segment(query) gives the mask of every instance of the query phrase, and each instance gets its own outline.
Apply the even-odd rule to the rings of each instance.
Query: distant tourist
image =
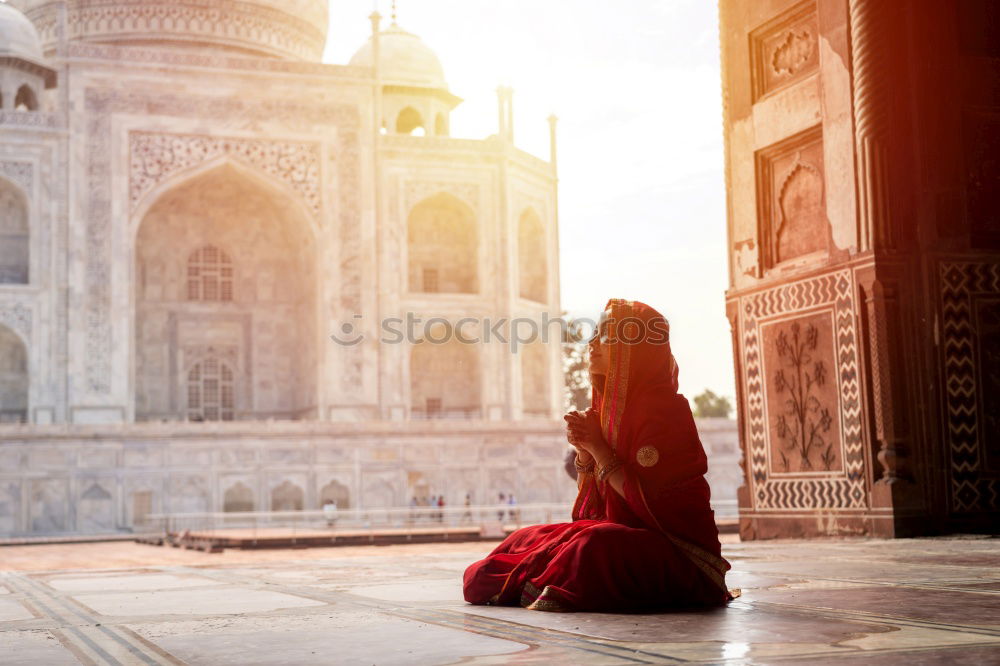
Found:
[[[686,398],[678,393],[678,369],[669,344],[669,327],[662,315],[642,303],[614,299],[608,303],[606,315],[589,345],[592,403],[588,411],[567,413],[567,441],[577,449],[578,493],[570,523],[524,527],[513,532],[488,557],[469,566],[463,577],[464,598],[474,604],[520,605],[535,611],[637,611],[668,606],[683,607],[721,605],[735,597],[726,587],[725,576],[731,565],[723,558],[706,482],[707,460]]]
[[[499,495],[499,502],[498,502],[500,509],[498,512],[498,521],[503,522],[505,516],[506,502],[506,498],[505,493],[501,492]]]
[[[520,521],[519,520],[518,511],[516,507],[517,503],[515,497],[512,492],[508,497],[508,504],[509,510],[508,512],[510,519],[516,523]]]
[[[437,516],[438,522],[443,522],[444,514],[443,509],[445,505],[443,495],[438,496],[438,500],[437,505],[439,509]]]
[[[464,501],[465,511],[463,515],[463,522],[467,523],[471,523],[472,521],[471,503],[472,503],[471,497],[471,493],[466,493],[465,499]]]
[[[332,499],[323,504],[322,511],[325,519],[327,523],[328,527],[334,527],[338,516],[338,508],[335,500]]]

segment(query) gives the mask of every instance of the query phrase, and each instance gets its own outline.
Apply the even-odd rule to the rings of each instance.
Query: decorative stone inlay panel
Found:
[[[749,483],[755,510],[865,508],[869,503],[863,446],[859,377],[858,337],[855,325],[855,286],[852,272],[845,270],[815,278],[793,282],[739,298],[739,321],[747,394]]]
[[[21,303],[15,303],[7,305],[0,305],[0,323],[7,326],[20,334],[26,341],[30,341],[33,321],[33,314],[31,309],[27,306]]]
[[[33,189],[33,166],[29,163],[13,161],[0,161],[0,176],[5,178],[18,185],[30,196]]]
[[[478,184],[474,183],[447,181],[430,181],[412,180],[405,183],[404,196],[404,216],[408,215],[414,206],[428,197],[441,193],[446,193],[456,197],[462,201],[474,211],[478,211],[480,207],[479,197],[481,192]]]
[[[832,314],[828,311],[820,314],[794,316],[790,321],[781,321],[761,326],[766,374],[767,409],[769,425],[771,474],[842,470],[841,440],[839,422],[835,417],[839,412]]]
[[[286,183],[301,196],[314,215],[319,215],[322,207],[319,182],[321,153],[318,143],[231,138],[189,134],[169,134],[134,131],[129,133],[130,161],[129,195],[133,211],[143,195],[182,170],[205,163],[222,156],[229,156],[248,163]]]
[[[1000,365],[995,346],[1000,335],[1000,262],[942,261],[939,266],[942,322],[941,361],[945,391],[946,425],[950,463],[950,509],[957,513],[1000,510],[1000,474],[996,436],[997,415],[990,407],[996,405],[996,398],[988,391],[999,384]]]
[[[755,101],[762,96],[804,78],[817,70],[819,62],[818,27],[814,3],[810,0],[799,4],[753,31],[750,36],[753,74],[753,92]]]
[[[824,194],[824,165],[821,127],[815,127],[759,152],[756,156],[756,164],[759,212],[758,216],[762,271],[766,271],[781,264],[819,253],[825,254],[830,248],[831,229],[826,214]]]
[[[84,326],[85,376],[83,380],[85,391],[97,394],[108,394],[111,388],[110,267],[111,255],[111,118],[116,111],[125,114],[208,119],[225,118],[229,122],[251,123],[281,119],[288,127],[304,133],[321,134],[336,126],[337,141],[331,160],[336,173],[341,247],[341,305],[348,312],[359,312],[361,291],[360,236],[360,184],[359,112],[356,106],[337,103],[307,103],[302,101],[225,99],[214,97],[196,98],[171,94],[159,95],[129,91],[90,88],[86,92],[86,173],[87,200],[83,217],[87,224],[85,236],[86,248]],[[360,373],[360,366],[352,366],[344,381],[353,381]]]
[[[298,59],[317,60],[321,58],[326,36],[326,13],[322,2],[307,2],[304,8],[301,2],[274,3],[238,0],[186,0],[182,2],[165,2],[161,0],[71,0],[66,3],[65,28],[69,40],[83,40],[148,43],[154,41],[201,43],[211,47],[223,46]],[[46,47],[51,47],[58,38],[60,8],[57,3],[40,3],[27,11],[27,16],[38,24],[40,37]]]

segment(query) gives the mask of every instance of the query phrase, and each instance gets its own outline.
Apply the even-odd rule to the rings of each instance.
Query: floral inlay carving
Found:
[[[140,132],[130,132],[130,203],[133,209],[145,194],[173,175],[185,169],[205,163],[219,157],[230,156],[247,163],[284,182],[299,194],[312,212],[318,216],[322,207],[319,182],[321,154],[317,143],[280,141]]]
[[[813,354],[818,347],[819,331],[813,324],[807,324],[804,329],[795,321],[788,329],[779,331],[775,343],[777,356],[783,366],[774,373],[773,382],[774,391],[784,397],[785,411],[776,417],[776,430],[784,448],[797,452],[799,460],[799,471],[811,471],[813,467],[812,454],[818,454],[818,460],[824,470],[830,470],[836,458],[833,448],[833,444],[828,435],[834,420],[828,406],[824,405],[816,394],[816,389],[823,386],[826,381],[828,371],[823,361],[814,359]],[[778,449],[780,463],[784,471],[789,471],[790,461],[784,452]]]
[[[777,74],[793,75],[809,64],[815,49],[815,37],[807,30],[796,31],[791,29],[774,49],[770,59],[771,68]]]

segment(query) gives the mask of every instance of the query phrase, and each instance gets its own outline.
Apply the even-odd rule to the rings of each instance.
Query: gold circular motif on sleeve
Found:
[[[646,446],[639,449],[636,454],[637,462],[644,467],[652,467],[658,462],[659,458],[658,450],[652,446]]]

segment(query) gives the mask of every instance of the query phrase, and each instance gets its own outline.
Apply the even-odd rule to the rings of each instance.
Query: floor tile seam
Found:
[[[281,593],[329,604],[338,603],[325,597],[329,590],[315,590],[311,588],[267,581],[262,583],[259,579],[229,574],[231,575],[220,575],[210,576],[213,580],[218,580],[238,588],[260,591]],[[219,589],[214,587],[202,589]],[[338,592],[337,594],[347,594]]]
[[[171,654],[163,648],[142,636],[133,630],[126,626],[118,626],[119,631],[127,635],[137,642],[143,645],[148,649],[159,655],[164,659],[172,666],[186,666],[186,662]]]
[[[849,583],[874,587],[916,587],[931,584],[939,581],[880,581],[868,579],[856,579],[839,577],[823,576],[792,576],[787,574],[775,573],[765,574],[761,572],[742,572],[764,577],[771,577],[791,579],[798,582],[822,581],[838,583]],[[960,581],[969,581],[976,582],[976,579],[957,579]],[[747,589],[772,589],[770,588],[748,588]]]
[[[97,595],[130,594],[139,593],[154,593],[187,592],[206,590],[215,590],[224,591],[227,585],[202,585],[189,587],[167,588],[115,589],[74,591],[70,590],[56,590],[53,596],[57,598],[68,598],[87,597]]]
[[[90,651],[103,660],[107,664],[124,666],[101,646],[96,643],[82,631],[80,626],[70,624],[57,609],[49,608],[47,604],[40,600],[28,590],[23,589],[20,582],[15,582],[10,585],[18,588],[52,619],[62,624],[62,630],[70,633],[76,639],[75,643],[78,649]]]
[[[858,658],[867,658],[879,655],[890,655],[894,654],[903,655],[914,653],[921,653],[937,651],[963,651],[978,645],[982,647],[994,647],[990,644],[972,644],[960,644],[917,646],[903,647],[887,647],[866,649],[862,648],[857,649],[850,654],[844,653],[822,653],[814,655],[771,655],[766,658],[770,661],[781,662],[809,657],[813,658],[833,656],[854,660],[850,663],[858,663]]]
[[[82,666],[101,666],[100,662],[96,661],[89,653],[85,652],[81,645],[68,636],[61,630],[51,630],[50,632],[62,646],[74,656],[79,661]]]
[[[46,596],[54,604],[60,605],[67,611],[75,615],[85,622],[84,626],[96,628],[100,633],[122,646],[130,653],[150,666],[159,666],[160,662],[155,658],[147,654],[141,645],[137,645],[121,634],[114,625],[108,625],[103,622],[97,622],[101,614],[70,598],[58,597],[50,592],[49,588],[38,581],[26,577],[22,580],[29,588],[36,589],[40,596]],[[82,633],[79,628],[73,628],[78,632]]]
[[[346,590],[333,590],[326,588],[317,588],[306,586],[270,582],[262,583],[258,579],[229,574],[225,576],[212,577],[217,580],[223,580],[233,585],[256,590],[282,593],[324,603],[329,605],[340,604],[356,605],[375,610],[384,610],[387,603],[416,608],[421,607],[407,605],[405,601],[379,600],[354,594]]]
[[[666,660],[672,663],[687,663],[688,660],[652,652],[639,651],[606,639],[592,638],[559,630],[540,628],[507,621],[455,613],[453,615],[462,617],[463,621],[459,622],[457,617],[436,618],[428,617],[429,613],[413,612],[383,611],[387,614],[420,622],[502,639],[539,647],[543,645],[542,641],[559,644],[563,647],[591,652],[639,663],[661,663]],[[474,617],[479,630],[470,630],[466,618]],[[659,660],[659,662],[649,662],[633,656],[637,654]],[[596,648],[604,648],[615,652],[602,651]]]
[[[224,619],[252,618],[256,619],[293,617],[317,615],[330,612],[332,604],[327,604],[323,606],[308,606],[280,608],[253,612],[227,613],[184,614],[178,613],[165,613],[145,615],[129,615],[101,616],[107,620],[106,625],[121,629],[133,625],[158,624],[166,624],[182,622],[200,622]]]
[[[964,625],[952,623],[945,623],[871,612],[794,604],[770,601],[755,601],[754,604],[795,611],[810,616],[822,616],[834,619],[844,619],[862,622],[879,623],[895,626],[903,626],[952,632],[957,633],[970,633],[1000,638],[1000,629],[992,629],[977,625]]]

